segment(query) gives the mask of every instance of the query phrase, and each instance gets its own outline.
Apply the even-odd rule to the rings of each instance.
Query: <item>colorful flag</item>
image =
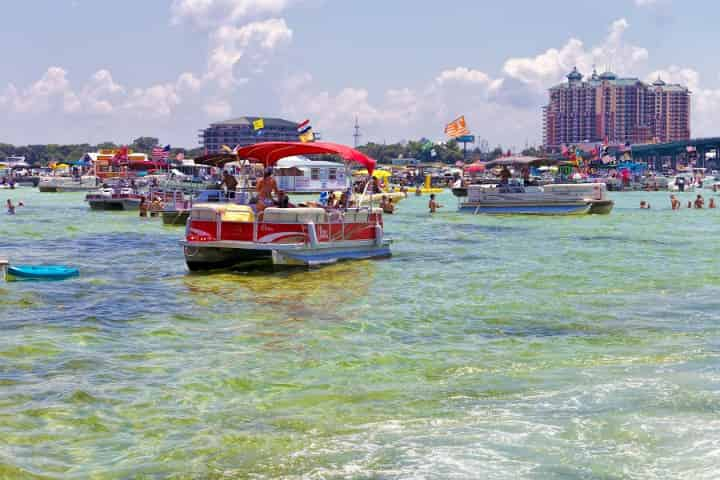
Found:
[[[152,150],[151,157],[152,161],[157,162],[166,162],[168,159],[171,146],[169,144],[163,147],[159,146],[154,146]]]
[[[444,133],[451,138],[457,138],[457,137],[470,134],[470,131],[468,130],[464,116],[460,116],[445,126]]]
[[[298,135],[302,135],[302,134],[307,132],[307,131],[312,129],[309,119],[307,119],[297,125],[297,129]]]
[[[264,129],[264,121],[262,118],[258,118],[252,122],[253,126],[253,129],[256,131]]]
[[[299,139],[302,143],[307,143],[315,141],[315,136],[312,129],[309,119],[307,119],[297,125],[297,131]]]

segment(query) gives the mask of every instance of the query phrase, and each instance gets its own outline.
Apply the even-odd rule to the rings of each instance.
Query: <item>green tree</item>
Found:
[[[132,143],[131,148],[135,151],[143,153],[150,153],[153,147],[159,144],[159,139],[155,137],[139,137],[134,139]]]

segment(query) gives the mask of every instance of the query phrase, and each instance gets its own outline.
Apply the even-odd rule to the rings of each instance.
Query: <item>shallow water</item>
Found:
[[[446,208],[431,218],[426,212],[427,198],[410,197],[386,223],[386,232],[395,239],[392,259],[340,264],[310,271],[187,274],[178,242],[183,231],[131,213],[90,212],[79,194],[42,194],[19,188],[0,197],[26,201],[16,216],[0,215],[0,254],[17,263],[64,263],[80,267],[81,277],[63,282],[13,282],[0,285],[0,478],[550,478],[716,478],[720,443],[720,280],[719,210],[671,212],[666,193],[622,193],[612,215],[579,217],[476,217],[454,212],[454,198],[442,194]],[[653,204],[649,211],[636,208],[642,198]]]

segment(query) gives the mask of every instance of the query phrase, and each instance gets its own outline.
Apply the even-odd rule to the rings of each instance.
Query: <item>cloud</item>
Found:
[[[657,0],[634,0],[636,6],[641,7],[653,6],[653,5],[657,4]]]
[[[589,73],[594,65],[607,68],[611,68],[621,73],[630,72],[638,68],[647,60],[649,55],[647,49],[625,43],[623,39],[624,34],[630,26],[626,19],[622,18],[612,23],[604,40],[600,45],[587,49],[581,40],[572,38],[560,49],[552,48],[534,57],[511,58],[506,61],[503,68],[504,73],[510,77],[538,88],[544,89],[563,80],[564,76],[574,67],[585,73]]]
[[[227,25],[221,27],[211,35],[211,50],[209,55],[208,64],[207,80],[216,80],[221,88],[228,89],[244,81],[235,79],[234,69],[251,45],[255,46],[254,50],[257,56],[258,48],[268,52],[283,44],[288,43],[292,37],[292,31],[288,27],[284,19],[273,18],[264,21],[254,22],[238,27]],[[258,58],[264,58],[261,54]]]
[[[253,16],[272,15],[277,15],[289,6],[290,0],[174,0],[171,6],[171,18],[174,23],[189,23],[197,28],[206,29],[223,25],[234,24]]]

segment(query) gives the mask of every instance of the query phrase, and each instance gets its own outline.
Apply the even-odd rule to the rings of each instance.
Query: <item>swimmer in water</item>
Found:
[[[672,210],[679,210],[681,206],[681,204],[680,202],[675,195],[671,195],[670,198],[671,202],[671,206]]]
[[[11,199],[7,199],[6,205],[7,207],[7,213],[10,215],[14,215],[15,213],[15,207],[12,202]]]
[[[439,204],[435,199],[435,194],[431,194],[428,206],[430,213],[434,213],[438,210],[436,209],[443,207],[443,205]]]

